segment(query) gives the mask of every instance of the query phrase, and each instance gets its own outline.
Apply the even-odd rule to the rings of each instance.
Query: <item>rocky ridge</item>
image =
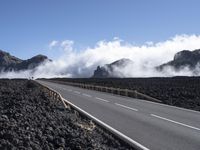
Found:
[[[41,64],[47,61],[52,61],[46,56],[42,55],[38,55],[26,60],[23,60],[11,55],[8,53],[4,51],[0,50],[0,71],[3,72],[15,71],[30,70],[28,69],[32,70],[34,69]]]

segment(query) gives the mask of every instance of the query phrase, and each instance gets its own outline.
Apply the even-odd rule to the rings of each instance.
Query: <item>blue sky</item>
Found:
[[[94,46],[99,40],[111,40],[115,37],[118,37],[127,42],[139,44],[139,45],[149,41],[157,42],[166,40],[178,34],[200,34],[200,8],[199,10],[200,1],[196,0],[115,0],[0,0],[0,49],[6,50],[14,55],[24,59],[40,53],[48,55],[51,57],[48,45],[52,40],[74,40],[76,49],[82,49],[88,46]]]

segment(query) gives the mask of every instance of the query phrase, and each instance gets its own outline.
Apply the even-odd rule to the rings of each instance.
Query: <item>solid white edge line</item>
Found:
[[[174,123],[180,125],[193,129],[200,131],[200,128],[195,127],[182,123],[169,119],[163,117],[153,114],[151,114],[151,116],[164,120]]]
[[[139,148],[143,150],[151,150],[147,148],[139,143],[135,141],[129,137],[125,135],[119,131],[113,128],[107,124],[93,116],[77,106],[65,99],[61,96],[62,99],[69,104],[81,112],[88,116],[92,119],[94,120],[108,129],[113,132],[116,133],[131,143],[135,145]]]
[[[110,101],[97,97],[95,97],[96,99],[101,101],[108,102]]]
[[[134,147],[138,149],[139,148],[141,150],[150,150],[150,149],[137,142],[129,137],[125,135],[119,131],[113,128],[107,124],[93,116],[77,106],[72,103],[64,98],[63,98],[61,94],[55,90],[51,88],[49,89],[51,89],[59,94],[62,100],[66,102],[81,112],[87,116],[95,121],[109,130],[114,134],[115,134],[122,137],[124,139]]]
[[[135,111],[138,111],[138,109],[132,108],[118,103],[116,103],[114,104],[128,109]]]
[[[166,107],[168,107],[181,110],[183,111],[187,111],[193,113],[199,113],[200,115],[200,111],[198,111],[190,109],[180,107],[166,104],[162,103],[155,102],[142,99],[138,99],[139,100],[145,103],[149,103],[158,105]],[[111,96],[115,97],[114,96],[125,98],[124,99],[131,102],[132,101],[135,99],[138,100],[136,99],[138,98],[126,97],[128,96],[118,95],[113,95],[113,94],[109,96]],[[111,93],[106,93],[109,94]]]

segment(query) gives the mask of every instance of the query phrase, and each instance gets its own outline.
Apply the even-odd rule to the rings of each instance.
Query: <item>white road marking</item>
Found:
[[[118,103],[116,103],[114,104],[128,109],[135,111],[138,111],[138,109],[132,108]]]
[[[81,93],[78,91],[74,91],[74,93],[79,94]]]
[[[88,113],[84,110],[74,104],[67,100],[63,98],[61,94],[55,90],[53,91],[57,92],[60,96],[62,101],[66,101],[65,102],[70,105],[77,110],[83,114],[84,114],[99,124],[107,129],[113,133],[118,135],[120,137],[127,141],[132,145],[137,148],[144,150],[151,150],[149,149],[143,145],[141,144],[129,137],[117,130],[107,124],[95,117]],[[52,88],[49,87],[51,90]],[[43,85],[45,85],[44,82]],[[47,87],[49,86],[45,86]]]
[[[96,97],[95,96],[96,99],[101,101],[108,102],[110,101],[100,98]]]
[[[77,110],[83,114],[84,114],[95,121],[96,122],[107,129],[114,133],[115,133],[127,141],[129,142],[127,143],[129,143],[135,147],[136,147],[136,149],[146,150],[150,150],[150,149],[141,144],[129,137],[124,134],[116,129],[107,124],[95,117],[88,113],[84,110],[74,104],[69,101],[65,99],[60,95],[62,100],[63,100],[67,103],[74,107]]]
[[[196,111],[196,110],[191,110],[192,109],[182,108],[177,106],[167,105],[167,104],[158,103],[158,102],[152,102],[152,101],[143,100],[142,102],[144,102],[144,103],[151,103],[151,104],[156,104],[156,105],[164,106],[164,107],[170,107],[170,108],[178,109],[184,111],[192,112],[192,113],[200,113],[199,111]],[[129,101],[132,101],[132,100],[129,100]],[[128,99],[127,99],[128,100]]]
[[[93,96],[83,93],[82,95],[89,97],[91,97]]]
[[[153,114],[151,114],[151,116],[164,120],[174,123],[180,125],[193,129],[200,131],[200,128],[195,127],[182,123],[169,119],[163,117]]]

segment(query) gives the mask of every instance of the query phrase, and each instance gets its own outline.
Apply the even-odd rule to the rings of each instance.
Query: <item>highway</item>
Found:
[[[189,110],[165,105],[132,98],[115,95],[108,93],[101,92],[79,88],[61,84],[44,81],[38,81],[38,82],[51,88],[55,90],[60,93],[62,97],[66,99],[72,103],[113,128],[135,141],[143,146],[147,149],[154,150],[200,150],[200,112],[193,111]]]

